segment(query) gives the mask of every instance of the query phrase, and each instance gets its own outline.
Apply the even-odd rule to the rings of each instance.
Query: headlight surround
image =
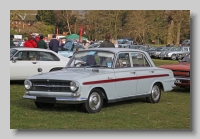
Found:
[[[74,81],[73,81],[71,82],[70,83],[70,90],[75,93],[76,92],[78,91],[79,87],[79,83]]]
[[[25,80],[24,83],[25,89],[30,90],[32,87],[32,82],[29,80]]]

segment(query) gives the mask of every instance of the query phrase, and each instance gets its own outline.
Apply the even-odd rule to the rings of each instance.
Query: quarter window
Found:
[[[119,53],[117,59],[115,67],[118,68],[122,68],[131,67],[129,53]]]
[[[150,67],[150,65],[147,60],[145,56],[141,53],[131,53],[131,56],[133,65],[131,66],[136,67]]]

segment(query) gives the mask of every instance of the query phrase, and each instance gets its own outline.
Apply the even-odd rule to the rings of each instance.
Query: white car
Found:
[[[24,80],[30,76],[32,76],[36,74],[39,74],[38,69],[38,68],[42,68],[43,69],[43,73],[61,69],[64,67],[65,67],[69,60],[69,58],[64,57],[50,50],[37,48],[33,48],[17,47],[16,48],[12,47],[14,48],[10,48],[10,80]]]
[[[77,104],[81,104],[87,113],[95,113],[100,111],[105,102],[109,103],[114,102],[141,97],[147,98],[148,102],[153,103],[158,103],[161,97],[161,90],[166,91],[171,91],[175,85],[174,84],[175,79],[172,70],[160,68],[156,67],[147,52],[141,51],[141,50],[121,48],[90,48],[92,49],[81,50],[75,53],[70,60],[65,68],[61,70],[28,77],[24,83],[26,91],[23,98],[33,100],[38,108],[53,107],[55,103]]]

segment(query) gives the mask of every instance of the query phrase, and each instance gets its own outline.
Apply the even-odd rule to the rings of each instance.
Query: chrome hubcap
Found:
[[[159,99],[160,93],[159,87],[156,85],[154,87],[153,85],[152,92],[152,97],[155,101]]]
[[[93,110],[97,110],[99,108],[101,101],[100,95],[98,93],[94,92],[90,95],[89,102],[89,107]]]

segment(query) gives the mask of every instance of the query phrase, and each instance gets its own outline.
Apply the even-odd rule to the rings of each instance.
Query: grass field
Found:
[[[160,102],[156,104],[151,104],[146,102],[145,99],[138,99],[115,103],[105,105],[99,113],[93,114],[89,114],[84,112],[80,109],[78,105],[55,105],[55,107],[51,109],[39,109],[35,106],[33,101],[21,98],[24,94],[24,87],[22,82],[16,82],[10,84],[10,129],[74,129],[86,129],[90,130],[94,129],[101,130],[113,130],[117,129],[124,130],[145,130],[150,129],[179,130],[190,130],[191,127],[190,122],[190,90],[188,89],[176,88],[169,92],[163,92],[161,98]],[[155,58],[154,62],[157,66],[161,64],[176,63],[179,61],[165,60],[156,60]]]

